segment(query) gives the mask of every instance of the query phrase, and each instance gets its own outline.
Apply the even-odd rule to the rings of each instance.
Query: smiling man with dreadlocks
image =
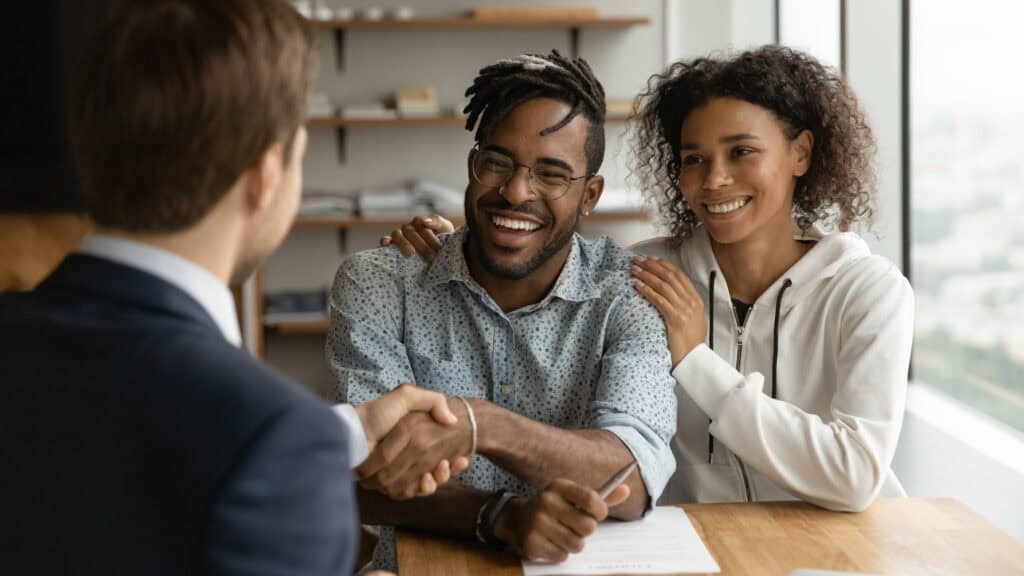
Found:
[[[441,427],[428,418],[407,417],[361,468],[360,506],[364,522],[384,525],[374,561],[380,567],[394,567],[392,525],[457,535],[512,549],[527,558],[557,561],[582,548],[584,539],[607,514],[620,519],[638,519],[658,497],[676,466],[668,443],[675,430],[675,395],[663,324],[657,311],[636,293],[629,277],[631,255],[605,238],[590,242],[577,235],[578,222],[594,208],[605,184],[598,172],[604,155],[605,93],[585,61],[554,53],[506,59],[483,69],[468,90],[467,130],[477,129],[467,160],[466,227],[435,241],[433,261],[405,257],[394,246],[358,253],[345,261],[337,274],[331,300],[331,324],[327,353],[340,401],[366,403],[406,381],[447,394],[459,424]],[[418,477],[427,463],[461,455],[474,456],[456,486],[444,486],[435,496],[402,502],[414,490],[401,479]],[[635,459],[638,469],[603,502],[594,489]]]

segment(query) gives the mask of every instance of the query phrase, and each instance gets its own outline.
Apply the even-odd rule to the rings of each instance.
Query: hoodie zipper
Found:
[[[744,341],[745,326],[739,323],[735,308],[733,308],[733,314],[734,322],[737,328],[737,350],[735,366],[736,370],[742,373],[741,364]],[[749,478],[744,464],[735,453],[731,453],[739,466],[744,486],[744,491],[747,503],[752,501],[752,496]],[[753,307],[747,313],[745,321],[749,321],[750,317],[753,312]]]

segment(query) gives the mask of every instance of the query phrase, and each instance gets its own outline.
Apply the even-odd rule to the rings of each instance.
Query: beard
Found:
[[[572,239],[578,227],[583,197],[573,216],[572,220],[555,229],[545,244],[531,257],[524,262],[508,265],[491,258],[479,235],[480,225],[476,215],[479,210],[490,208],[530,215],[541,220],[548,226],[551,222],[551,217],[533,210],[528,203],[513,208],[500,194],[493,194],[498,198],[492,198],[490,194],[480,198],[474,206],[470,198],[470,189],[467,185],[464,207],[467,227],[471,241],[475,242],[481,266],[492,275],[510,280],[520,280],[530,275],[566,246]],[[499,246],[496,250],[503,250]]]

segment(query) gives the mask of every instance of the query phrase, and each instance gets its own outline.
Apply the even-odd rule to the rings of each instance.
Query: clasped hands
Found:
[[[404,383],[399,388],[373,401],[355,408],[363,423],[370,454],[356,470],[356,477],[364,488],[378,491],[395,500],[431,495],[440,486],[467,468],[470,464],[468,457],[472,448],[472,429],[465,407],[458,399],[422,389]]]

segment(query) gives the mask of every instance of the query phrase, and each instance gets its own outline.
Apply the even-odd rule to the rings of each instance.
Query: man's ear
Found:
[[[277,194],[280,192],[284,169],[284,144],[279,142],[268,148],[246,172],[243,176],[245,192],[246,204],[251,212],[262,212],[273,204]]]
[[[793,177],[800,177],[806,174],[811,166],[814,142],[814,137],[812,131],[804,129],[793,139],[792,144],[795,155],[795,159],[793,173]]]
[[[595,208],[603,192],[605,182],[603,176],[599,175],[595,175],[585,180],[583,196],[581,209],[584,215],[589,215]]]
[[[474,155],[476,154],[476,147],[471,148],[467,156],[467,177],[468,181],[473,182],[473,169],[472,167]]]

